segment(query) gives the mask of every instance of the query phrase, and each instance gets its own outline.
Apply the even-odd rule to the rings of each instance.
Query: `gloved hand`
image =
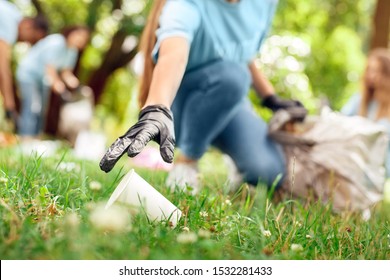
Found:
[[[146,146],[149,141],[153,140],[160,144],[160,153],[165,162],[171,163],[173,161],[175,140],[173,122],[173,116],[171,111],[163,105],[154,105],[145,107],[140,113],[138,122],[133,126],[123,135],[114,142],[103,157],[100,163],[100,168],[104,171],[109,173],[116,163],[125,152],[131,157],[136,156]]]
[[[287,111],[293,116],[294,120],[299,121],[303,121],[307,114],[307,110],[306,109],[300,101],[294,100],[282,99],[278,96],[274,94],[270,95],[263,99],[262,104],[264,106],[270,109],[274,112],[283,109]]]

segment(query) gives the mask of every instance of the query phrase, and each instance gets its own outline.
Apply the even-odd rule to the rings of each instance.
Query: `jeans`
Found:
[[[18,84],[22,99],[21,106],[21,111],[18,126],[18,133],[23,136],[36,136],[41,133],[43,129],[45,116],[48,104],[49,92],[49,87],[38,81],[28,81],[18,80]]]
[[[211,145],[216,147],[230,156],[243,176],[245,181],[253,185],[264,183],[271,187],[279,173],[284,177],[285,171],[285,159],[281,147],[271,139],[267,137],[267,125],[254,111],[247,97],[248,90],[251,84],[251,78],[248,66],[226,61],[216,61],[208,65],[186,73],[183,78],[182,82],[172,105],[172,110],[174,117],[175,132],[177,145],[185,156],[194,159],[200,159]]]

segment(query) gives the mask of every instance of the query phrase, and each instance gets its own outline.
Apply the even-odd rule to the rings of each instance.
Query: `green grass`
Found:
[[[184,215],[176,228],[172,229],[165,223],[150,223],[143,214],[134,214],[126,208],[126,227],[118,231],[102,231],[91,222],[91,214],[99,203],[107,200],[123,175],[130,169],[129,162],[123,158],[110,174],[101,173],[96,162],[84,162],[75,160],[67,148],[63,148],[54,157],[23,156],[14,149],[0,149],[0,259],[7,259],[281,259],[390,259],[390,206],[384,203],[376,206],[371,219],[367,222],[363,221],[358,213],[332,214],[331,206],[290,200],[274,203],[267,199],[267,193],[260,185],[255,193],[247,196],[245,191],[230,195],[224,186],[225,174],[218,155],[208,155],[203,159],[201,168],[203,175],[204,189],[195,197],[177,190],[173,192],[163,186],[167,172],[137,169],[138,173],[183,211]],[[101,190],[91,190],[90,185],[93,180],[102,184]]]

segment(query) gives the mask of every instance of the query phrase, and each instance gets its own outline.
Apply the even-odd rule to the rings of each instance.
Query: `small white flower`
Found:
[[[307,239],[311,239],[313,237],[309,234],[307,234],[306,237]]]
[[[201,229],[198,231],[198,235],[200,238],[209,239],[211,236],[211,232],[207,230],[203,229]]]
[[[187,233],[180,233],[177,237],[177,242],[180,243],[185,244],[189,243],[193,243],[197,241],[197,235],[195,233],[191,232]]]
[[[87,202],[85,205],[86,210],[90,211],[94,209],[96,206],[96,204],[94,202],[90,201],[91,202]]]
[[[104,204],[99,204],[92,212],[90,215],[90,221],[94,227],[103,231],[108,231],[117,232],[124,231],[129,228],[130,230],[128,220],[128,215],[127,211],[123,208],[117,205],[113,205],[106,209]]]
[[[389,234],[387,236],[390,240],[390,234]]]
[[[74,212],[67,214],[65,217],[65,224],[73,228],[77,228],[80,223],[80,219],[78,215],[75,213]]]
[[[272,235],[270,231],[269,230],[265,230],[264,229],[263,234],[265,237],[270,237]]]
[[[292,244],[291,246],[291,250],[297,252],[303,251],[303,248],[301,244]]]
[[[205,211],[200,211],[200,213],[199,213],[201,217],[205,218],[208,217],[208,213]]]
[[[232,204],[230,200],[228,198],[227,200],[226,198],[225,203],[227,206],[231,206]]]
[[[8,182],[8,178],[4,177],[0,177],[0,183],[6,184]]]
[[[89,185],[89,188],[93,191],[99,191],[102,187],[101,183],[97,181],[91,181]]]
[[[188,232],[191,230],[189,228],[185,226],[185,227],[182,228],[183,232]]]
[[[64,171],[67,172],[77,171],[79,170],[79,166],[76,163],[72,162],[61,162],[58,166],[58,170]]]
[[[302,226],[301,222],[297,221],[296,220],[295,225],[298,227],[302,227]]]

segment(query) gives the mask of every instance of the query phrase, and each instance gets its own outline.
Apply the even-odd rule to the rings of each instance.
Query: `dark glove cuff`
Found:
[[[269,108],[272,110],[275,110],[275,104],[277,103],[278,99],[277,95],[275,94],[271,94],[273,95],[269,95],[263,99],[261,105],[262,103],[262,106]]]
[[[16,111],[14,110],[6,110],[5,114],[5,118],[9,120],[14,118],[14,117],[16,113]]]
[[[150,105],[141,110],[139,114],[139,119],[140,119],[145,115],[152,112],[161,112],[165,115],[172,121],[173,121],[173,115],[170,109],[163,105],[159,104],[157,105]]]
[[[9,120],[10,118],[11,120],[12,115],[12,111],[6,110],[5,114],[5,118]]]

